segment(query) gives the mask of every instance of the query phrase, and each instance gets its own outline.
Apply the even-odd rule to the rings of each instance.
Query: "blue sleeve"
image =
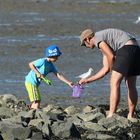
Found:
[[[38,59],[33,62],[33,63],[35,67],[39,67],[43,65],[45,61],[45,59],[41,58],[43,59]]]

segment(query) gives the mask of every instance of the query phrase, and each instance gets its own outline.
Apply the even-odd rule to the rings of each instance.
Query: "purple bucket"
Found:
[[[79,98],[81,93],[82,93],[84,88],[83,87],[82,85],[73,85],[72,90],[73,90],[72,94],[72,98],[73,97]]]

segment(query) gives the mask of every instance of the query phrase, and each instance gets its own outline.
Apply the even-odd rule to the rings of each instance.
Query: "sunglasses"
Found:
[[[88,38],[89,42],[92,38],[93,37],[88,37],[84,39],[83,42],[82,46],[86,47],[85,40],[86,42]]]

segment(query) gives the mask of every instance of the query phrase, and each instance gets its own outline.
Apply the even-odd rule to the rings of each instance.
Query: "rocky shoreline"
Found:
[[[35,110],[28,110],[27,106],[24,100],[19,100],[13,95],[10,94],[0,95],[0,139],[3,140],[122,140],[126,140],[131,139],[136,140],[140,139],[140,118],[139,120],[140,112],[138,109],[136,112],[136,117],[133,121],[129,121],[126,117],[128,110],[124,108],[119,108],[116,114],[111,118],[105,118],[108,111],[109,105],[99,105],[96,107],[89,105],[85,106],[81,108],[73,106],[69,106],[65,108],[63,108],[57,105],[51,104],[47,105],[41,109]]]

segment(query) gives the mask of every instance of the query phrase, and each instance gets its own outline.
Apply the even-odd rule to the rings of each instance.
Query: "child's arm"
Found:
[[[59,80],[60,80],[67,84],[71,87],[73,86],[73,83],[65,78],[63,75],[57,72],[56,74],[55,72],[55,74]]]
[[[29,66],[36,74],[37,76],[37,78],[41,78],[42,77],[41,73],[37,70],[32,61],[31,63],[30,61]]]

